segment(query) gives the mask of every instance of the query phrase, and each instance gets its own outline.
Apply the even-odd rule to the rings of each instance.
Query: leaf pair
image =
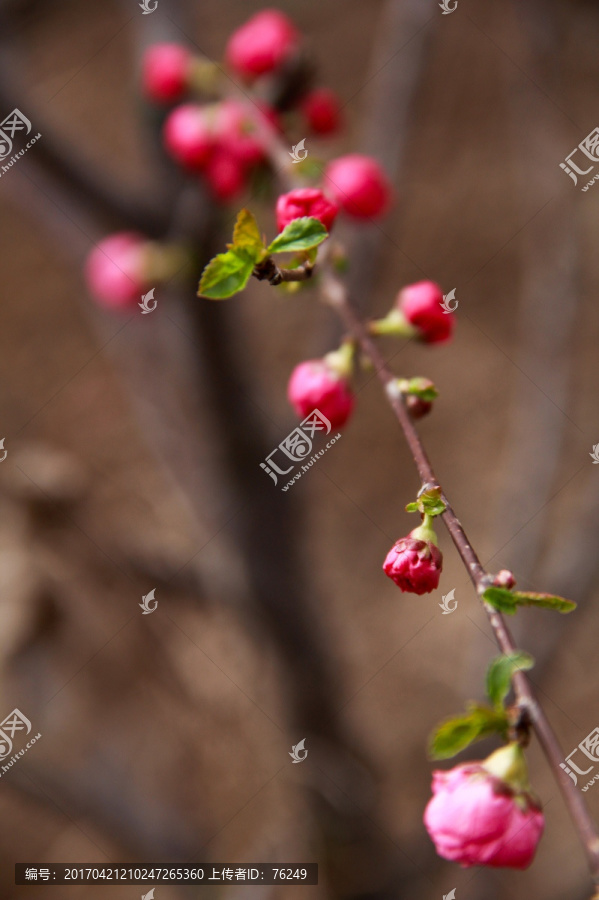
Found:
[[[328,232],[322,223],[314,217],[301,217],[290,222],[280,234],[266,247],[255,218],[251,212],[244,208],[238,214],[233,233],[233,243],[228,245],[227,251],[216,256],[208,263],[203,272],[197,295],[211,299],[225,299],[243,290],[249,281],[255,266],[274,253],[310,251],[327,238]]]
[[[442,497],[441,488],[435,487],[423,492],[418,496],[416,501],[406,505],[405,510],[408,512],[419,512],[434,517],[443,513],[447,507]]]
[[[444,759],[453,757],[474,742],[493,734],[498,734],[507,741],[509,722],[504,702],[511,688],[512,678],[517,671],[524,671],[533,667],[534,661],[530,655],[520,650],[513,653],[500,656],[493,660],[487,672],[486,685],[487,694],[492,706],[469,702],[466,714],[445,720],[433,733],[430,739],[429,753],[433,759]]]

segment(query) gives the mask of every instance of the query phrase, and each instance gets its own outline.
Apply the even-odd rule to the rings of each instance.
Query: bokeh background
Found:
[[[529,752],[533,784],[545,806],[547,829],[533,867],[525,873],[460,869],[438,859],[421,823],[433,765],[426,757],[426,739],[435,723],[483,695],[483,672],[496,651],[486,621],[447,535],[439,533],[446,566],[439,591],[424,597],[402,596],[379,568],[389,545],[414,525],[403,509],[419,486],[409,454],[372,373],[358,377],[358,410],[340,440],[287,494],[277,490],[258,464],[296,423],[284,396],[292,365],[329,350],[340,336],[332,316],[309,290],[290,297],[256,283],[225,305],[196,300],[192,286],[163,293],[152,316],[104,314],[89,299],[81,273],[86,253],[109,231],[134,227],[154,237],[193,235],[200,265],[224,245],[236,207],[215,211],[198,185],[186,181],[164,161],[157,138],[157,114],[143,103],[138,88],[139,56],[154,40],[178,39],[219,61],[230,32],[262,5],[252,0],[160,0],[157,12],[143,17],[136,2],[4,2],[0,6],[0,96],[2,115],[20,107],[43,138],[0,179],[0,429],[9,455],[0,466],[0,710],[22,709],[43,737],[0,781],[1,895],[35,900],[46,887],[14,887],[14,862],[320,862],[319,887],[251,888],[252,897],[439,898],[455,887],[459,900],[588,898],[586,863],[553,777],[534,739]],[[561,592],[580,603],[572,617],[524,611],[513,628],[538,662],[530,677],[567,752],[599,723],[596,628],[599,474],[588,455],[599,439],[597,389],[599,189],[581,193],[558,165],[597,124],[599,104],[599,7],[579,0],[464,0],[446,17],[432,0],[280,0],[306,37],[321,82],[337,90],[345,107],[346,129],[336,140],[306,145],[322,159],[356,149],[379,156],[396,185],[395,209],[382,224],[338,230],[351,249],[350,283],[355,303],[369,314],[384,314],[402,284],[431,277],[459,299],[456,340],[440,348],[388,343],[384,351],[398,375],[427,375],[441,390],[433,414],[419,426],[439,476],[485,566],[513,569],[522,587]],[[68,887],[65,897],[140,896],[138,887]],[[137,603],[153,587],[160,606],[144,617]],[[200,889],[159,887],[157,897],[197,896]],[[303,737],[310,755],[294,766],[287,753]],[[454,588],[457,612],[445,617],[437,603]],[[272,231],[271,203],[257,199],[252,206]],[[249,889],[235,885],[201,892],[240,897]],[[599,815],[599,787],[584,794],[594,816]],[[490,740],[469,755],[491,752]]]

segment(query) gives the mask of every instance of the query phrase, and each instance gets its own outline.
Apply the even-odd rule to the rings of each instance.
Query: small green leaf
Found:
[[[309,249],[317,246],[328,237],[328,232],[322,223],[314,217],[303,217],[292,220],[274,240],[267,249],[267,253],[295,252]]]
[[[409,380],[406,387],[406,393],[416,396],[427,402],[433,402],[438,396],[438,391],[433,383],[429,379],[417,377]]]
[[[409,513],[416,512],[420,509],[417,502],[411,502],[406,505],[405,510],[405,511]]]
[[[257,262],[265,249],[256,219],[248,209],[244,208],[238,214],[233,233],[233,249],[241,248],[248,252]]]
[[[543,608],[552,609],[564,614],[573,611],[576,607],[576,603],[555,595],[529,592],[515,592],[504,588],[490,587],[483,592],[482,599],[500,612],[510,615],[515,614],[519,606],[532,606]]]
[[[453,757],[475,741],[496,733],[506,736],[508,726],[507,717],[503,712],[470,702],[467,714],[444,721],[431,735],[429,746],[429,754],[434,759],[444,759]]]
[[[442,498],[441,492],[441,488],[431,488],[420,495],[417,501],[418,507],[422,513],[433,517],[439,515],[445,511],[446,506]]]
[[[509,654],[501,655],[492,661],[487,672],[486,683],[487,695],[496,708],[502,708],[504,700],[510,690],[512,678],[515,672],[530,670],[534,665],[534,658],[527,653],[519,651]]]
[[[235,248],[216,256],[208,263],[203,272],[198,291],[198,295],[211,299],[225,299],[244,289],[251,275],[255,264],[254,257],[242,248]]]

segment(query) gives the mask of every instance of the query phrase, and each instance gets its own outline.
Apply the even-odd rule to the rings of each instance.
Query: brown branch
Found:
[[[337,314],[347,330],[355,339],[365,357],[370,360],[383,387],[411,452],[423,487],[439,486],[438,481],[421,439],[410,416],[395,375],[388,367],[365,323],[350,302],[346,286],[327,264],[329,251],[326,247],[320,255],[324,270],[321,274],[321,288],[323,299]],[[560,766],[564,758],[557,738],[524,673],[519,670],[513,679],[516,702],[519,712],[517,727],[524,727],[528,721],[535,732],[560,788],[565,802],[585,850],[594,884],[599,885],[599,835],[582,798],[569,777]],[[444,523],[480,597],[495,578],[483,567],[446,495],[441,493],[446,506],[442,516]],[[501,614],[483,600],[483,605],[499,647],[503,654],[515,653],[517,646]],[[284,280],[292,280],[283,276],[285,270],[277,270]]]
[[[323,276],[322,289],[324,299],[334,310],[357,341],[362,351],[371,361],[381,382],[413,456],[422,485],[437,485],[438,481],[421,440],[411,419],[402,396],[396,385],[396,378],[387,366],[379,350],[362,320],[354,310],[343,282],[330,271]],[[584,847],[593,881],[599,885],[599,835],[582,798],[569,777],[560,766],[564,757],[554,732],[544,712],[535,697],[529,682],[522,671],[514,674],[514,687],[517,705],[528,718],[557,780],[565,802]],[[442,493],[446,507],[442,518],[476,589],[480,597],[494,577],[484,569],[447,497]],[[499,648],[506,655],[518,649],[502,616],[491,606],[482,601]]]

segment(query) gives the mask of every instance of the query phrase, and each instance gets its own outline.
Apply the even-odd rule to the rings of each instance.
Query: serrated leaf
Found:
[[[257,222],[253,214],[248,209],[244,208],[238,214],[233,233],[233,249],[241,248],[248,252],[257,262],[265,249],[264,245]]]
[[[216,256],[208,263],[203,272],[199,286],[198,295],[211,299],[225,299],[244,289],[251,275],[255,264],[254,257],[242,248],[235,248]]]
[[[520,606],[533,606],[541,608],[553,609],[563,614],[573,611],[576,607],[576,603],[555,595],[530,592],[515,592],[504,588],[488,587],[482,595],[482,599],[501,612],[510,615],[514,615]]]
[[[504,700],[510,691],[512,678],[515,672],[530,670],[534,665],[534,658],[529,654],[519,650],[511,654],[506,654],[498,657],[492,661],[487,672],[486,681],[487,695],[495,707],[501,708]]]
[[[322,223],[314,217],[300,217],[289,223],[267,248],[267,253],[295,252],[309,249],[317,246],[328,237],[328,232]]]
[[[469,707],[468,713],[458,717],[453,717],[441,723],[431,736],[429,746],[429,754],[434,759],[445,759],[453,757],[475,741],[480,740],[492,734],[498,733],[503,736],[506,732],[508,724],[505,713],[472,702]]]

